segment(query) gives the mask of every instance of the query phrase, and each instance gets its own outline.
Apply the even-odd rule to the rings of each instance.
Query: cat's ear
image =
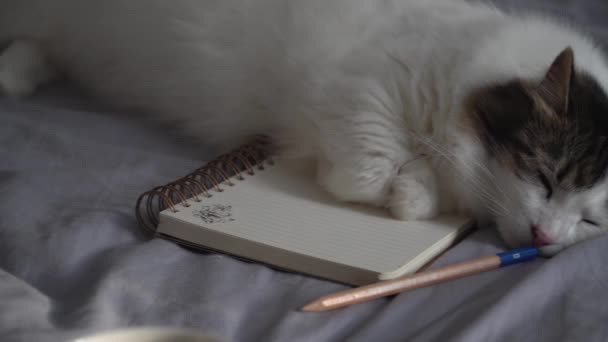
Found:
[[[555,58],[537,89],[537,93],[546,105],[547,105],[557,113],[566,113],[568,109],[571,86],[574,75],[574,54],[571,47],[567,47]]]

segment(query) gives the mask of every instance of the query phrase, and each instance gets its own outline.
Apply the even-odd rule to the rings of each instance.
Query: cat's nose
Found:
[[[533,244],[539,247],[553,244],[553,239],[548,236],[541,228],[540,226],[536,225],[532,225],[531,227],[533,238]]]

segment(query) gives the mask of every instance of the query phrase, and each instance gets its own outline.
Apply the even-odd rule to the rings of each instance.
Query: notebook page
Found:
[[[465,217],[443,217],[437,220],[421,222],[405,222],[393,219],[383,210],[365,206],[340,203],[335,200],[315,183],[312,170],[301,164],[288,164],[282,161],[250,176],[246,175],[243,181],[233,180],[235,187],[223,186],[224,192],[213,192],[213,198],[205,198],[200,202],[189,201],[190,207],[178,206],[179,212],[163,211],[163,215],[223,233],[302,254],[379,273],[395,271],[447,236],[452,235],[469,221]]]

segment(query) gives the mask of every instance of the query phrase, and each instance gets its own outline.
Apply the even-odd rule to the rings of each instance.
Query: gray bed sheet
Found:
[[[216,254],[193,253],[164,240],[147,240],[140,232],[133,215],[133,204],[140,192],[184,174],[215,155],[184,139],[171,129],[136,118],[115,114],[69,89],[54,87],[26,102],[0,99],[0,341],[61,341],[93,332],[129,326],[172,326],[193,328],[220,336],[230,341],[533,341],[608,341],[608,236],[582,243],[550,259],[544,259],[335,311],[320,313],[305,313],[297,310],[301,305],[321,295],[345,288],[338,284],[280,271]],[[608,1],[527,1],[498,2],[515,9],[525,6],[568,17],[582,24],[602,42],[608,41]],[[493,230],[479,230],[442,257],[436,266],[494,253],[505,248]]]

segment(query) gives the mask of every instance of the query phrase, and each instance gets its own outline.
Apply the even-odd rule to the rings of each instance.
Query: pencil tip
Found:
[[[323,311],[325,308],[320,302],[316,301],[311,303],[310,303],[301,308],[302,311],[308,312],[319,311]]]

